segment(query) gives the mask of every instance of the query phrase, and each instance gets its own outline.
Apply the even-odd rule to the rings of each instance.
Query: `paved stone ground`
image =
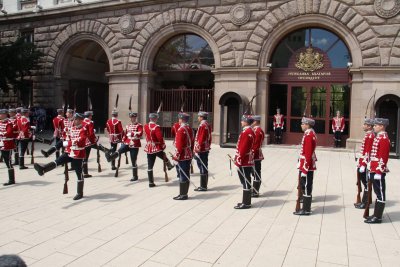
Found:
[[[17,182],[15,186],[0,188],[0,254],[17,253],[31,266],[264,266],[400,266],[400,180],[399,160],[390,160],[389,165],[391,171],[387,180],[387,192],[388,200],[382,225],[363,224],[362,211],[353,208],[356,194],[354,152],[317,150],[318,162],[313,195],[312,216],[300,217],[292,215],[297,193],[296,149],[271,146],[264,147],[263,178],[265,186],[261,187],[262,197],[253,200],[253,209],[234,211],[233,206],[241,200],[241,188],[236,173],[229,177],[227,153],[234,154],[234,149],[224,149],[214,146],[210,155],[210,169],[215,179],[210,178],[209,192],[197,193],[190,187],[190,199],[186,201],[175,201],[171,198],[179,193],[174,171],[169,172],[171,181],[165,184],[160,161],[156,162],[155,173],[157,188],[148,189],[145,155],[141,149],[138,160],[140,180],[136,183],[130,183],[131,169],[123,162],[119,178],[113,178],[114,174],[102,156],[103,173],[98,173],[93,152],[90,161],[90,172],[95,176],[85,181],[85,198],[79,201],[72,201],[76,186],[74,173],[70,173],[69,195],[62,195],[63,181],[63,171],[61,167],[40,178],[32,168],[22,171],[16,170]],[[2,182],[7,180],[6,171],[1,164],[0,177]],[[196,167],[193,182],[199,185],[199,176]],[[36,162],[48,162],[37,153]],[[167,150],[172,150],[170,141]]]

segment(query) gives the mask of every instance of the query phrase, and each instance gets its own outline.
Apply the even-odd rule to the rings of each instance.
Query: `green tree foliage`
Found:
[[[43,53],[36,49],[35,45],[33,43],[25,42],[22,36],[13,43],[9,44],[4,44],[0,45],[0,89],[6,92],[10,89],[19,90],[23,90],[26,85],[23,78],[31,75],[31,71],[37,69],[39,60]]]

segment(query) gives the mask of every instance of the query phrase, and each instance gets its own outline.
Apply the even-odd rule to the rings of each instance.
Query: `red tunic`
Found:
[[[5,120],[0,120],[0,150],[3,151],[7,151],[15,149],[13,126],[12,122],[8,119],[3,119]]]
[[[69,154],[69,157],[77,159],[84,159],[86,155],[85,149],[86,141],[88,137],[87,132],[88,134],[87,129],[84,125],[79,125],[81,126],[74,126],[70,128],[68,138],[68,144],[65,150],[65,152]]]
[[[253,147],[254,160],[257,161],[263,160],[264,158],[262,151],[262,145],[264,140],[265,134],[261,127],[260,126],[256,126],[253,128],[255,135],[255,139]]]
[[[123,127],[121,121],[116,118],[112,118],[107,121],[106,126],[107,130],[109,134],[109,139],[110,143],[119,143],[122,141],[124,130],[123,132]]]
[[[332,128],[333,132],[338,131],[343,131],[345,127],[345,122],[344,117],[334,117],[332,121]]]
[[[180,126],[179,122],[176,122],[176,124],[175,122],[171,128],[171,134],[174,139],[175,137],[177,132],[180,127]]]
[[[66,140],[67,136],[68,135],[70,130],[73,126],[73,119],[71,119],[67,118],[63,120],[63,132],[62,137],[63,135],[63,140]]]
[[[390,149],[390,141],[388,136],[386,132],[381,132],[376,135],[376,136],[373,142],[371,153],[370,172],[373,173],[380,174],[389,172],[387,165]]]
[[[87,134],[86,147],[90,146],[96,143],[96,137],[94,127],[94,122],[88,118],[85,118],[83,121],[83,125],[85,126],[87,130]]]
[[[360,150],[360,156],[358,160],[358,168],[362,166],[366,167],[370,161],[370,159],[372,147],[373,142],[375,137],[373,131],[367,131],[365,134]]]
[[[206,120],[202,120],[198,128],[195,139],[194,149],[195,153],[204,152],[206,152],[210,150],[211,143],[212,139],[211,134],[211,127]]]
[[[303,174],[307,174],[308,171],[312,171],[316,170],[316,163],[317,159],[315,154],[316,142],[317,137],[313,129],[309,129],[307,130],[306,130],[303,136],[301,144],[301,149],[299,159],[299,164],[298,168]]]
[[[158,153],[156,152],[162,151],[164,150],[166,146],[163,137],[162,132],[160,126],[155,123],[151,121],[149,123],[144,126],[144,130],[146,138],[146,145],[144,149],[145,152],[149,154]]]
[[[193,131],[191,127],[186,123],[181,123],[180,127],[176,133],[175,140],[175,149],[174,160],[181,161],[190,160],[193,158],[193,154],[192,150],[194,141]]]
[[[17,122],[17,118],[16,116],[14,117],[10,117],[9,120],[12,124],[13,130],[13,138],[16,139],[17,139],[17,138],[19,134],[18,126]]]
[[[53,118],[53,124],[54,132],[53,136],[56,138],[62,138],[64,126],[64,124],[63,122],[65,118],[61,115],[59,115]]]
[[[18,139],[20,140],[25,139],[29,139],[32,137],[32,133],[30,127],[30,123],[29,118],[25,117],[26,116],[21,116],[21,117],[17,122],[19,132]]]
[[[254,156],[252,150],[252,149],[254,145],[255,138],[255,134],[253,130],[250,126],[245,126],[247,127],[244,127],[239,137],[236,149],[235,158],[235,165],[239,167],[254,166]]]
[[[277,127],[281,128],[284,127],[284,116],[281,114],[276,114],[274,115],[273,126],[275,128],[279,128]]]
[[[127,145],[131,148],[136,148],[141,147],[141,143],[140,138],[142,137],[143,133],[143,125],[137,122],[133,124],[131,123],[127,125],[126,124],[125,136],[123,141],[125,145]]]

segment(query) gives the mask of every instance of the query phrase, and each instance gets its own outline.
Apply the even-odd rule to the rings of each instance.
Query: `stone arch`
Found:
[[[399,32],[393,43],[390,54],[390,58],[389,65],[394,66],[399,66],[400,64],[400,30]]]
[[[246,51],[244,57],[244,64],[248,66],[259,66],[263,67],[268,62],[262,62],[258,59],[265,60],[265,56],[270,56],[274,47],[270,47],[274,41],[277,42],[276,38],[281,39],[283,35],[275,36],[275,40],[271,40],[275,32],[279,31],[284,34],[301,27],[320,26],[328,29],[338,34],[347,45],[352,54],[353,60],[353,67],[381,65],[379,48],[376,35],[366,20],[351,7],[343,3],[336,1],[313,1],[310,5],[310,1],[304,0],[293,0],[276,7],[266,14],[265,18],[260,21],[250,37],[246,47]],[[291,22],[292,29],[286,25]],[[268,46],[264,43],[267,38]]]
[[[194,32],[204,38],[209,44],[214,53],[216,67],[229,67],[236,66],[235,55],[231,39],[222,25],[216,18],[200,10],[185,8],[178,8],[166,11],[154,17],[147,23],[146,23],[137,36],[129,54],[127,70],[136,70],[143,67],[148,67],[148,63],[145,62],[152,53],[148,51],[150,47],[155,50],[152,45],[161,45],[156,43],[153,38],[158,38],[159,42],[169,36],[170,38],[175,29],[179,32]]]
[[[65,27],[56,37],[50,47],[46,62],[47,68],[52,68],[53,72],[56,77],[61,74],[61,67],[62,59],[72,45],[81,40],[91,40],[97,42],[104,50],[108,58],[110,66],[110,72],[118,70],[123,70],[123,57],[121,48],[117,38],[110,28],[101,22],[93,20],[81,20]]]

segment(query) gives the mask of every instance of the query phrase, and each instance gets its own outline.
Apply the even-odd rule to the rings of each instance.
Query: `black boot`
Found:
[[[312,197],[310,196],[304,196],[303,199],[303,208],[300,210],[296,212],[293,212],[294,215],[301,215],[299,216],[305,215],[307,216],[311,214],[311,207]]]
[[[363,202],[354,204],[355,208],[360,209],[365,209],[368,199],[368,191],[364,191],[363,194],[362,201]]]
[[[98,144],[98,146],[99,150],[105,153],[109,153],[109,150],[111,150],[106,148],[100,144]]]
[[[200,186],[194,189],[194,191],[198,191],[202,192],[203,191],[207,191],[208,179],[208,174],[201,174],[200,177]]]
[[[172,199],[176,200],[186,200],[188,199],[188,195],[189,185],[190,185],[189,181],[184,181],[186,182],[181,182],[179,186],[180,188],[180,194]]]
[[[374,215],[367,218],[364,222],[370,224],[377,224],[382,222],[382,218],[385,206],[385,203],[377,201],[375,202]]]
[[[137,167],[132,167],[132,173],[133,177],[129,180],[132,181],[136,181],[138,180],[138,176]]]
[[[56,152],[56,159],[60,157],[60,153],[58,149]]]
[[[239,203],[233,208],[238,209],[247,209],[251,208],[251,190],[249,189],[244,189],[243,192],[242,203]]]
[[[42,149],[41,152],[43,156],[47,158],[50,155],[56,151],[56,147],[52,146],[54,147],[52,147],[48,150],[46,151]]]
[[[259,192],[261,184],[261,181],[258,181],[254,180],[253,183],[252,197],[258,198],[259,196]]]
[[[166,165],[168,170],[170,170],[174,168],[174,164],[173,166],[172,164],[169,160],[169,159],[165,157],[165,160],[164,161]]]
[[[92,175],[88,174],[88,163],[86,162],[84,162],[82,166],[83,172],[83,176],[84,178],[88,178],[92,177]]]
[[[155,187],[156,186],[154,182],[153,171],[151,170],[152,171],[148,171],[148,175],[149,185],[150,189],[152,187]]]
[[[83,192],[84,184],[84,180],[78,180],[77,185],[77,195],[72,199],[74,200],[78,200],[82,198],[83,198]]]
[[[19,153],[17,152],[15,152],[14,157],[14,165],[19,165]]]
[[[117,169],[115,165],[115,160],[112,160],[111,162],[112,170],[116,170]]]
[[[34,164],[34,168],[38,173],[41,176],[45,175],[43,174],[50,171],[56,168],[57,166],[55,162],[51,162],[47,164],[43,166],[43,165],[36,163]]]
[[[11,185],[15,184],[15,175],[13,167],[12,169],[8,169],[9,180],[8,182],[3,184],[5,186]]]
[[[27,169],[29,168],[25,166],[24,163],[24,157],[19,157],[19,168],[20,170]]]
[[[113,161],[114,163],[115,166],[115,158],[116,160],[119,156],[119,152],[117,150],[116,152],[106,153],[105,156],[108,162]]]

